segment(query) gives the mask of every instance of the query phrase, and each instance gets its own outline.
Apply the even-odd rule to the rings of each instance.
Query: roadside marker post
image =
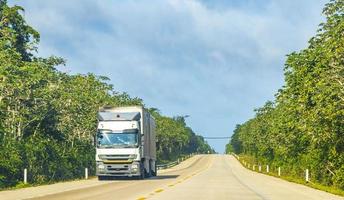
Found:
[[[24,172],[24,184],[27,184],[27,169],[25,167]]]
[[[259,172],[261,172],[261,166],[260,164],[258,170],[259,168]]]
[[[309,182],[309,171],[310,170],[306,169],[305,176],[306,182]]]
[[[278,167],[278,176],[281,176],[281,169],[282,168]]]
[[[85,168],[85,179],[88,179],[88,168]]]
[[[267,165],[266,168],[266,172],[269,173],[269,165]]]

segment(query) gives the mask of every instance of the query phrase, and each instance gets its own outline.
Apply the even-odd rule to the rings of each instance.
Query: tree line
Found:
[[[41,35],[33,28],[27,24],[23,16],[24,9],[19,6],[9,6],[5,0],[0,0],[0,188],[15,186],[22,180],[22,173],[24,168],[28,169],[28,180],[32,183],[37,184],[82,177],[84,167],[90,167],[90,173],[94,173],[95,161],[95,148],[92,141],[93,137],[96,132],[98,108],[105,105],[117,106],[144,105],[143,99],[132,97],[125,93],[120,93],[115,90],[113,85],[109,84],[109,78],[102,76],[97,76],[91,73],[71,75],[57,70],[57,66],[66,64],[64,59],[54,56],[43,58],[37,56],[38,45]],[[191,128],[187,126],[183,117],[172,117],[163,116],[157,109],[151,108],[150,112],[155,116],[157,122],[158,156],[158,162],[166,162],[177,158],[182,155],[197,152],[202,153],[214,151],[201,136],[195,134]]]
[[[255,110],[255,117],[236,127],[229,143],[226,147],[227,151],[251,156],[255,158],[256,162],[269,164],[273,166],[282,166],[290,175],[299,176],[306,167],[311,170],[311,179],[322,184],[344,189],[344,0],[332,0],[324,6],[323,13],[326,17],[326,21],[320,25],[316,35],[310,39],[308,47],[298,52],[294,52],[288,55],[285,65],[285,84],[278,92],[274,101],[269,101],[262,107]]]

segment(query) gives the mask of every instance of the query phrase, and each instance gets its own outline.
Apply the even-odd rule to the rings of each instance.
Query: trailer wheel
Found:
[[[155,171],[152,171],[152,176],[157,176],[157,167],[155,162],[154,167]]]
[[[149,160],[149,167],[147,175],[149,177],[153,176],[153,172],[152,167],[153,169],[152,164],[152,160]]]

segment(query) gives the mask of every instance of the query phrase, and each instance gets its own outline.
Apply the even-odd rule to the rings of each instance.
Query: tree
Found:
[[[312,179],[326,185],[332,185],[339,188],[344,189],[344,173],[343,169],[344,161],[344,87],[343,83],[344,73],[344,0],[333,0],[325,6],[323,12],[326,17],[326,22],[321,24],[316,36],[310,39],[308,48],[301,51],[289,54],[285,66],[285,85],[276,95],[276,100],[267,104],[256,110],[256,116],[236,128],[231,140],[231,147],[235,150],[234,144],[242,144],[239,152],[253,156],[259,161],[282,166],[296,175],[306,167],[312,170]]]

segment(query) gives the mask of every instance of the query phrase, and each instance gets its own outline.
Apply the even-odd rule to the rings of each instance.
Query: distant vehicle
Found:
[[[101,108],[98,113],[98,126],[95,140],[96,144],[96,174],[99,180],[103,180],[110,176],[119,176],[136,177],[143,179],[148,176],[157,176],[156,157],[156,145],[155,120],[146,109],[140,106],[132,106],[130,107]]]

